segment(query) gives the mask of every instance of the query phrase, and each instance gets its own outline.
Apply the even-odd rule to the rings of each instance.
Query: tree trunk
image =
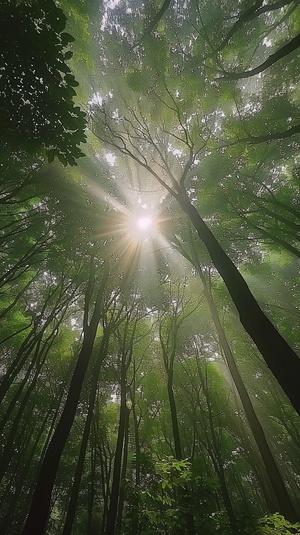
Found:
[[[207,439],[207,450],[209,454],[217,475],[219,479],[222,498],[227,514],[230,526],[234,534],[237,530],[237,521],[232,504],[224,471],[224,461],[222,457],[221,441],[218,438],[216,434],[216,424],[212,413],[210,397],[207,382],[207,377],[204,377],[199,361],[197,364],[198,372],[207,407],[210,436],[206,433]],[[200,402],[199,406],[203,412]]]
[[[103,296],[103,287],[108,276],[106,273],[103,277],[101,288],[98,293],[93,314],[89,326],[86,320],[84,320],[85,327],[83,344],[79,355],[71,382],[66,402],[61,416],[48,447],[41,468],[36,487],[34,492],[29,514],[21,535],[44,535],[50,508],[51,496],[60,459],[66,442],[73,423],[82,387],[85,375],[92,352],[98,325],[103,312],[101,304],[101,300]],[[87,318],[87,309],[91,296],[89,292],[90,288],[88,286],[87,293],[87,300],[85,314],[85,318]]]
[[[97,390],[99,373],[104,359],[107,353],[108,337],[104,332],[101,346],[93,372],[90,389],[88,412],[86,420],[77,464],[69,503],[66,518],[62,535],[71,535],[72,527],[75,516],[80,486],[84,465],[85,457],[90,431],[94,408],[94,406]]]
[[[93,535],[93,507],[95,495],[95,486],[96,464],[96,449],[94,443],[94,438],[92,433],[90,460],[90,483],[88,491],[88,508],[87,531],[86,535]]]
[[[174,444],[175,455],[176,459],[181,460],[183,459],[181,444],[179,429],[176,404],[174,396],[173,387],[173,371],[168,370],[168,382],[167,387],[170,410],[171,419],[173,436]]]
[[[286,139],[300,133],[300,124],[297,124],[285,131],[279,132],[268,133],[263,135],[257,136],[251,136],[244,138],[238,139],[237,143],[240,143],[259,144],[277,140]]]
[[[273,4],[268,4],[263,6],[263,0],[257,0],[256,3],[240,15],[239,19],[234,24],[217,50],[219,52],[226,46],[228,42],[237,31],[247,22],[257,17],[261,14],[267,12],[279,9],[293,2],[295,0],[280,0]]]
[[[196,229],[199,237],[206,247],[216,268],[222,277],[236,307],[239,313],[241,323],[261,353],[268,366],[276,378],[300,416],[300,398],[299,393],[300,359],[279,333],[261,309],[251,292],[246,282],[236,267],[227,255],[205,223],[196,209],[191,203],[185,192],[182,189],[176,198]]]
[[[203,292],[207,300],[213,321],[215,325],[228,368],[238,393],[248,422],[254,438],[261,455],[269,478],[278,503],[280,513],[292,522],[297,522],[298,519],[281,475],[267,441],[262,427],[256,415],[251,401],[240,374],[237,367],[224,331],[221,324],[215,304],[209,291],[204,277],[200,269],[198,270],[203,286]]]
[[[118,434],[115,454],[112,484],[106,524],[105,535],[115,535],[116,523],[119,499],[122,464],[122,457],[124,442],[125,429],[128,409],[126,405],[126,374],[121,380],[121,398],[119,420]]]
[[[33,391],[35,387],[39,377],[40,371],[50,348],[50,345],[46,351],[46,355],[44,356],[42,361],[37,364],[36,371],[31,383],[28,387],[21,402],[17,412],[14,418],[13,424],[10,431],[6,441],[0,461],[0,482],[4,476],[7,469],[14,454],[14,450],[13,446],[16,440],[22,416],[27,406],[30,396]],[[40,354],[37,358],[41,358]],[[23,427],[26,428],[27,424]]]
[[[167,390],[170,410],[175,456],[176,460],[182,460],[183,458],[177,411],[173,387],[174,362],[175,356],[176,340],[178,329],[175,318],[175,324],[173,324],[173,331],[172,335],[174,338],[174,344],[172,348],[163,345],[161,337],[161,342],[163,353],[164,364],[167,376]],[[178,504],[183,510],[182,515],[183,525],[180,526],[181,533],[188,535],[196,535],[193,514],[190,510],[190,493],[186,484],[186,486],[178,488]]]
[[[126,477],[127,465],[128,454],[129,438],[129,414],[130,412],[127,408],[126,413],[125,429],[124,436],[124,446],[122,466],[121,479],[118,508],[117,517],[116,529],[118,533],[120,532],[122,525],[123,514],[125,495],[125,488],[124,486]]]
[[[20,459],[20,466],[18,471],[18,475],[17,482],[14,482],[11,486],[13,486],[15,490],[6,513],[0,526],[0,533],[3,535],[8,534],[13,532],[11,525],[15,517],[15,511],[17,510],[17,506],[18,500],[22,492],[24,485],[24,481],[27,475],[41,437],[46,427],[47,422],[51,414],[52,406],[46,413],[42,422],[38,430],[38,433],[35,439],[34,444],[31,449],[30,454],[25,464],[22,463],[22,459]]]

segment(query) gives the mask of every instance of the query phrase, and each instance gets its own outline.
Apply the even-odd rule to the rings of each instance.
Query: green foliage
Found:
[[[278,514],[258,519],[274,508],[272,489],[223,354],[223,334],[212,321],[203,281],[211,294],[231,350],[289,492],[293,491],[299,471],[299,423],[296,415],[240,325],[238,315],[206,249],[190,226],[176,199],[155,182],[156,176],[173,189],[185,187],[187,195],[244,277],[255,296],[284,337],[297,349],[299,281],[296,253],[299,247],[299,133],[281,140],[275,135],[299,123],[299,65],[297,54],[246,83],[222,80],[223,71],[236,72],[258,64],[299,31],[299,3],[295,2],[245,21],[225,44],[227,34],[254,1],[171,2],[158,25],[137,44],[162,4],[162,0],[124,2],[89,0],[12,0],[2,3],[0,89],[1,102],[1,186],[0,263],[2,331],[0,347],[2,442],[10,445],[1,490],[0,533],[21,533],[40,465],[63,410],[78,357],[88,329],[93,323],[93,308],[99,294],[104,312],[98,324],[83,384],[72,429],[65,444],[53,492],[52,517],[46,530],[49,535],[61,535],[88,414],[92,416],[72,533],[104,533],[120,428],[121,382],[126,392],[126,412],[119,492],[118,533],[146,535],[187,535],[186,516],[192,514],[198,535],[287,535],[300,530]],[[124,226],[125,215],[146,204],[155,210],[158,221],[155,239],[136,240]],[[75,102],[88,101],[90,125],[100,141],[89,131],[88,155],[75,169],[46,164],[45,157],[72,165],[81,154],[80,143],[85,141],[83,113]],[[183,460],[174,459],[174,428],[167,379],[171,379]],[[120,309],[126,320],[117,327],[114,323]],[[101,345],[110,326],[113,330],[106,348]],[[95,403],[90,405],[91,386],[96,382]],[[269,136],[266,141],[253,144],[253,137]],[[111,275],[101,288],[106,265]],[[113,151],[114,165],[104,157]],[[276,4],[261,2],[263,9]]]
[[[175,533],[182,524],[182,518],[184,511],[183,507],[178,504],[178,492],[185,487],[192,477],[191,464],[188,460],[183,460],[179,461],[171,456],[168,456],[157,462],[152,467],[153,473],[150,481],[139,488],[127,482],[126,487],[130,501],[130,505],[127,509],[125,522],[128,526],[127,530],[137,516],[139,521],[141,535],[149,535],[154,532],[158,534],[167,534]]]
[[[255,535],[289,535],[292,533],[296,535],[300,533],[300,523],[293,524],[285,519],[283,516],[277,513],[270,515],[266,516],[259,521],[259,526],[255,532]]]
[[[156,472],[161,478],[161,485],[162,489],[168,489],[172,490],[177,487],[184,486],[187,482],[191,480],[192,475],[191,470],[191,463],[187,459],[183,460],[177,460],[170,456],[156,463]]]
[[[72,57],[72,52],[69,47],[74,38],[65,31],[66,18],[62,10],[58,8],[53,0],[42,0],[38,2],[24,2],[18,5],[11,1],[6,2],[1,8],[1,62],[0,95],[2,104],[1,111],[1,150],[5,161],[12,152],[16,154],[24,152],[33,155],[45,152],[50,162],[56,157],[65,165],[74,165],[77,158],[84,155],[78,146],[85,141],[85,115],[73,101],[78,83],[72,74],[66,61]]]

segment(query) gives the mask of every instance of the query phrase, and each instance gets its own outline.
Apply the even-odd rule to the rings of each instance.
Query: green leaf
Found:
[[[64,55],[64,59],[67,60],[71,59],[73,55],[73,52],[71,51],[67,51]]]
[[[61,37],[61,41],[63,46],[65,46],[70,43],[75,41],[74,37],[70,34],[66,32],[62,33],[60,37]]]

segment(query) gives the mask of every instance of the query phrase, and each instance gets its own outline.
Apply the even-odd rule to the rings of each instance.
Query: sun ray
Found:
[[[115,195],[107,191],[92,179],[87,182],[87,186],[95,198],[105,202],[107,208],[99,213],[99,221],[98,230],[92,238],[96,240],[104,240],[106,250],[111,254],[119,259],[119,266],[117,270],[122,276],[123,283],[135,273],[142,283],[146,273],[152,276],[158,276],[160,261],[171,270],[181,271],[180,265],[183,261],[175,253],[170,243],[164,233],[167,229],[170,218],[164,208],[165,204],[159,190],[153,196],[153,192],[143,191],[139,189],[133,190],[123,176],[124,180],[114,180],[114,184],[117,188]]]

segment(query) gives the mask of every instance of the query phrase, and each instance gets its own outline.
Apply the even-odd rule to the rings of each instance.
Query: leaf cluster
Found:
[[[69,33],[65,32],[66,18],[62,10],[52,1],[42,0],[32,3],[25,2],[18,5],[11,1],[2,6],[1,21],[1,61],[0,94],[2,105],[1,118],[2,128],[0,137],[3,154],[8,157],[11,152],[18,153],[22,150],[30,154],[46,153],[50,162],[56,157],[65,165],[74,165],[76,159],[83,155],[79,146],[84,140],[85,114],[73,102],[78,84],[67,63],[72,56],[70,44],[74,39]]]
[[[274,513],[274,514],[266,516],[259,521],[259,526],[256,531],[256,535],[289,535],[292,533],[296,535],[300,533],[300,523],[293,524],[285,519],[283,516],[278,513]]]

